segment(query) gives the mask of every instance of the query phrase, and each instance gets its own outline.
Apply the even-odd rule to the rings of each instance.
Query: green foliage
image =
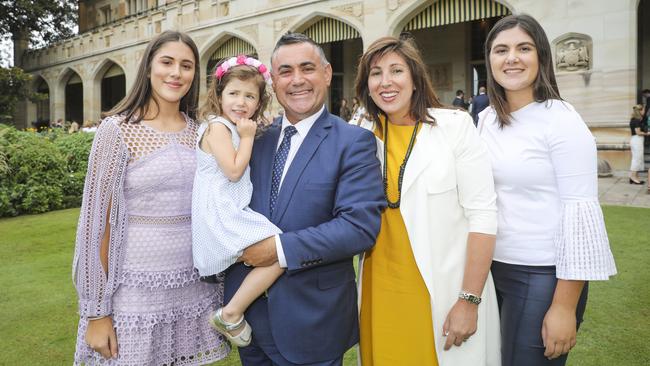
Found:
[[[30,84],[32,77],[30,74],[26,73],[20,68],[16,67],[8,68],[0,67],[0,116],[9,116],[13,115],[16,106],[18,102],[27,99],[34,101],[40,100],[46,98],[44,94],[35,93],[30,90]]]
[[[26,36],[32,35],[32,46],[43,46],[62,39],[68,38],[75,33],[75,26],[77,22],[77,1],[73,0],[18,0],[10,1],[2,0],[0,3],[0,34],[10,34],[16,39]]]
[[[86,171],[88,158],[90,151],[89,147],[92,145],[94,134],[90,133],[78,133],[68,134],[62,129],[53,129],[48,132],[46,136],[52,140],[56,146],[64,155],[68,172],[75,172]]]
[[[64,207],[77,207],[81,205],[81,200],[83,192],[88,159],[94,136],[94,133],[78,133],[68,134],[60,129],[55,129],[56,133],[49,134],[56,137],[53,140],[54,144],[63,155],[66,163],[66,183],[63,188],[63,203]]]
[[[80,206],[88,157],[94,134],[79,133],[69,135],[61,131],[51,131],[39,134],[34,132],[18,131],[12,127],[0,126],[0,216],[14,216],[30,213],[39,213],[63,208]],[[2,169],[2,160],[7,166]]]

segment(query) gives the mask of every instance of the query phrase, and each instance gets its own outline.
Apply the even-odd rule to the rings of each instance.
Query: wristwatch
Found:
[[[460,299],[462,299],[476,305],[480,304],[482,300],[481,297],[465,291],[460,291],[458,297]]]

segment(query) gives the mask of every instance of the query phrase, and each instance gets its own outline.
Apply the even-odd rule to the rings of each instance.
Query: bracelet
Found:
[[[111,316],[109,315],[102,315],[104,316],[89,317],[85,318],[90,321],[102,319]]]
[[[480,304],[482,300],[481,297],[480,297],[476,295],[465,291],[460,291],[462,292],[459,292],[458,298],[469,302],[473,304],[478,305]]]

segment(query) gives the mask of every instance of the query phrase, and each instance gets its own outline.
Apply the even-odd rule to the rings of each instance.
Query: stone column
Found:
[[[90,77],[86,77],[82,79],[83,81],[84,120],[83,122],[87,120],[98,121],[101,117],[101,78],[98,79]]]
[[[28,49],[29,36],[24,33],[18,33],[18,32],[12,35],[14,60],[14,67],[22,67],[22,60],[24,52]],[[16,104],[13,119],[14,123],[17,128],[22,128],[31,127],[29,118],[28,107],[29,101],[25,100],[26,101],[21,101]]]
[[[14,66],[19,67],[23,67],[22,60],[24,53],[28,48],[29,38],[28,34],[22,33],[18,33],[13,34],[12,38],[13,44],[14,62]]]
[[[69,77],[65,77],[64,79],[57,82],[50,89],[50,113],[51,119],[55,121],[59,119],[65,120],[65,90]]]

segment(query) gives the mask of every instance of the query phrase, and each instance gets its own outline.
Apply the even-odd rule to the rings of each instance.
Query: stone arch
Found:
[[[363,25],[359,21],[347,16],[333,12],[327,13],[319,11],[314,11],[298,19],[285,29],[288,31],[302,32],[319,21],[325,18],[333,19],[343,23],[351,27],[358,32],[363,43]],[[285,30],[277,36],[279,37],[286,31]]]
[[[207,41],[203,47],[199,50],[200,60],[200,64],[207,66],[203,69],[207,70],[207,67],[212,56],[218,49],[229,41],[234,38],[241,40],[249,44],[255,51],[257,53],[259,49],[254,41],[244,34],[237,32],[228,31],[224,31],[219,33]]]
[[[501,17],[514,12],[511,5],[501,0],[416,0],[410,5],[395,9],[393,14],[387,19],[389,35],[397,36],[403,31],[408,31],[414,38],[429,72],[429,76],[441,102],[449,104],[453,103],[461,108],[468,109],[470,98],[478,93],[481,86],[485,86],[487,82],[487,72],[485,64],[484,44],[487,34]],[[459,96],[462,100],[457,99],[456,94],[457,89],[464,92]]]
[[[108,111],[126,96],[126,70],[119,62],[111,58],[103,59],[95,69],[93,75],[92,80],[95,98],[91,103],[99,108],[95,109],[102,111]]]
[[[55,87],[65,87],[70,80],[70,79],[75,78],[76,78],[83,83],[81,76],[81,72],[80,72],[76,69],[72,67],[65,67],[62,71],[58,76],[57,78]]]
[[[32,91],[46,96],[46,98],[35,102],[27,101],[27,120],[32,126],[39,129],[48,127],[52,121],[51,110],[53,89],[50,87],[51,83],[42,73],[32,74],[32,79],[29,85],[30,90]]]
[[[216,64],[216,61],[211,61],[212,55],[222,46],[233,39],[238,39],[248,44],[254,49],[256,54],[259,50],[257,43],[248,36],[240,32],[228,31],[221,31],[207,41],[199,50],[200,66],[201,64],[202,69],[200,73],[200,83],[199,87],[200,91],[200,105],[202,105],[207,95],[206,91],[209,80],[208,74],[210,73]]]
[[[58,115],[57,118],[62,118],[66,121],[75,121],[81,124],[83,122],[84,112],[84,83],[80,72],[71,67],[66,67],[61,73],[56,83],[57,93],[61,98],[55,102],[57,106],[63,107],[63,113]]]
[[[396,10],[388,19],[388,34],[395,36],[399,35],[401,31],[408,22],[429,6],[441,0],[430,1],[432,0],[418,0],[406,6]],[[471,1],[491,2],[497,3],[507,7],[510,13],[515,13],[514,8],[510,1],[500,0],[473,0]]]
[[[357,61],[363,53],[363,37],[361,29],[365,29],[357,21],[348,16],[343,16],[336,14],[327,14],[317,11],[311,13],[295,22],[287,29],[307,34],[317,43],[319,43],[330,63],[332,70],[332,79],[325,104],[332,113],[347,120],[351,118],[349,109],[341,108],[343,99],[346,99],[349,108],[351,99],[354,95],[354,80],[357,70]]]
[[[105,73],[114,65],[120,68],[125,76],[126,74],[126,69],[122,63],[117,60],[113,58],[106,58],[99,63],[94,69],[92,73],[92,78],[95,82],[101,80]]]

